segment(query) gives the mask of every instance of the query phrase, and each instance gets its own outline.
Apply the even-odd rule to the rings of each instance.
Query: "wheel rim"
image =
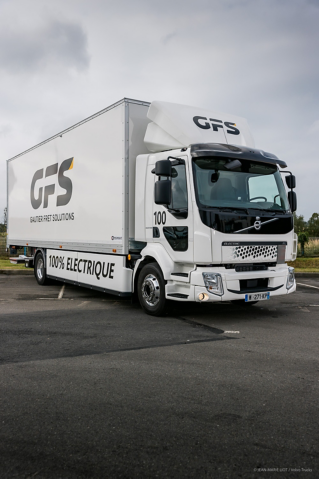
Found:
[[[44,264],[42,257],[41,259],[40,257],[37,263],[37,277],[40,279],[38,280],[42,280],[43,276]]]
[[[153,306],[157,305],[160,300],[160,287],[157,277],[152,274],[148,274],[144,279],[143,283],[142,284],[142,295],[143,299],[147,305],[152,306]]]

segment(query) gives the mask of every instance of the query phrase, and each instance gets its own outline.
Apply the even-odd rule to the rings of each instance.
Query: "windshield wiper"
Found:
[[[219,207],[217,208],[221,211],[226,211],[233,212],[242,211],[246,213],[247,215],[248,213],[248,212],[247,208],[239,207]]]

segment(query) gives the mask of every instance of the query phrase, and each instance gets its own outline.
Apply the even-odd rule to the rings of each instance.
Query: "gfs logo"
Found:
[[[32,180],[30,194],[31,204],[34,209],[37,209],[41,206],[43,198],[43,208],[47,208],[48,204],[49,196],[55,194],[55,183],[53,183],[44,187],[44,196],[43,193],[43,186],[38,187],[37,182],[46,177],[58,175],[58,180],[59,186],[65,190],[65,193],[57,196],[56,201],[56,206],[64,206],[68,204],[72,195],[72,180],[64,175],[64,173],[69,170],[73,169],[74,158],[69,158],[61,163],[60,167],[58,169],[58,162],[47,167],[44,175],[44,168],[40,169],[35,172]]]
[[[238,135],[240,134],[240,132],[238,128],[236,128],[236,124],[231,122],[224,122],[224,123],[220,120],[208,118],[200,116],[194,116],[193,119],[194,122],[199,128],[204,129],[213,129],[213,131],[218,132],[219,128],[223,129],[225,125],[226,129],[227,134]]]

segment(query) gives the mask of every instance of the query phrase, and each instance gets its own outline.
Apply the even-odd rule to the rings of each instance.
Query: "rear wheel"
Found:
[[[161,316],[165,309],[166,304],[165,291],[165,282],[160,267],[155,263],[150,263],[143,267],[139,275],[137,285],[139,302],[143,310],[148,314],[156,316]]]
[[[44,256],[42,252],[38,252],[35,259],[34,270],[34,274],[37,281],[39,285],[43,285],[48,284],[48,279],[46,275],[45,265]]]

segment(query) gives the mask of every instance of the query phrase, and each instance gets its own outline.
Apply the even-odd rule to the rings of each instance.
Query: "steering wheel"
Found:
[[[267,202],[267,198],[262,196],[259,196],[257,197],[252,198],[249,200],[250,202],[257,199],[262,199],[266,202]]]

